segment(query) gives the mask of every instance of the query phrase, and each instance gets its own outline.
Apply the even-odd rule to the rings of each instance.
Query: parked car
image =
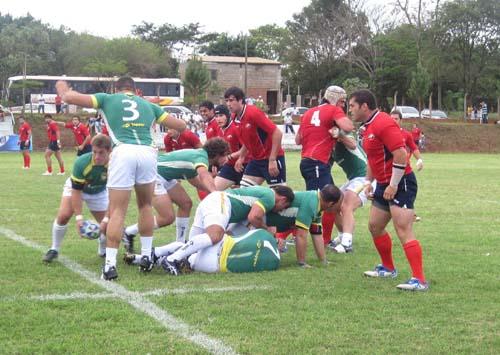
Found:
[[[283,117],[288,114],[292,113],[292,115],[302,115],[309,109],[306,107],[291,107],[287,108],[281,112],[281,116],[283,116]]]
[[[421,113],[422,118],[442,119],[446,119],[448,118],[446,113],[440,110],[432,110],[432,117],[429,116],[431,116],[429,110],[430,109],[423,109]]]
[[[166,112],[176,116],[178,118],[184,118],[184,117],[189,115],[193,115],[193,112],[189,109],[183,106],[176,106],[171,105],[167,106],[162,106],[162,109]]]
[[[392,110],[397,110],[401,112],[402,113],[402,117],[403,119],[416,118],[420,118],[419,112],[415,107],[407,106],[397,106]]]

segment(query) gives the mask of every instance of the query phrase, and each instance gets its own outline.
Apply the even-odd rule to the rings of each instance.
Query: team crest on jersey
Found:
[[[107,180],[107,172],[103,172],[101,175],[101,181],[103,181]]]
[[[232,135],[228,135],[227,138],[230,139],[233,137]]]
[[[368,140],[372,140],[375,139],[375,135],[372,133],[370,134],[369,134],[367,138]]]
[[[247,123],[245,126],[246,129],[247,127],[247,129],[252,127],[251,123]]]

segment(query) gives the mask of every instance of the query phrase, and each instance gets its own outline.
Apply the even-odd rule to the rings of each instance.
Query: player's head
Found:
[[[397,110],[392,110],[394,111],[391,111],[390,115],[396,122],[399,125],[402,119],[402,115],[401,111]]]
[[[338,106],[340,107],[344,107],[347,96],[346,91],[342,88],[338,86],[329,86],[325,91],[324,96],[324,100],[332,105]]]
[[[44,117],[46,123],[50,123],[52,120],[52,115],[50,114],[45,114]]]
[[[214,109],[215,117],[216,121],[219,127],[224,128],[229,124],[230,120],[230,113],[228,108],[224,105],[219,105]]]
[[[174,129],[170,128],[169,130],[168,128],[166,134],[171,138],[176,139],[180,136],[180,132]]]
[[[23,124],[25,121],[23,116],[21,116],[18,118],[19,124]],[[1,112],[3,112],[2,110]]]
[[[109,162],[109,158],[112,148],[111,139],[107,136],[103,134],[98,134],[92,138],[91,142],[93,159],[96,165],[105,165]]]
[[[219,167],[223,165],[227,162],[227,155],[231,153],[229,145],[226,141],[221,138],[216,138],[208,139],[203,146],[203,148],[207,153],[210,165],[214,166]]]
[[[127,76],[123,76],[118,79],[115,83],[115,91],[117,92],[130,91],[135,93],[136,87],[135,88],[135,83],[132,77]]]
[[[211,120],[214,116],[214,106],[213,102],[209,101],[203,101],[199,106],[199,110],[200,114],[205,121],[207,122]]]
[[[368,120],[371,114],[377,107],[376,99],[373,93],[369,90],[365,89],[361,89],[353,93],[350,98],[349,103],[349,110],[354,119],[354,120],[363,122]]]
[[[75,126],[77,126],[81,121],[80,117],[76,115],[72,117],[72,124]]]
[[[339,188],[332,184],[326,184],[320,191],[320,198],[321,210],[331,212],[336,212],[340,211],[340,207],[342,203],[343,197],[343,193]]]
[[[290,187],[283,185],[275,185],[271,187],[274,191],[275,195],[275,205],[273,209],[274,212],[278,212],[289,207],[293,201],[294,197],[294,193],[292,189]]]
[[[225,91],[224,96],[226,104],[231,112],[234,113],[240,113],[243,108],[243,107],[245,100],[245,95],[242,89],[241,89],[237,87],[231,87]]]

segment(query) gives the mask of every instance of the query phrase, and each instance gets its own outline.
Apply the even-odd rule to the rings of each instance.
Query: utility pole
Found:
[[[248,87],[247,88],[248,81],[247,83],[248,65],[248,38],[249,37],[245,36],[245,60],[244,79],[244,91],[246,96]]]

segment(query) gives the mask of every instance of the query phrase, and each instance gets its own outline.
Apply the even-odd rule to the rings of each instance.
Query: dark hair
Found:
[[[213,110],[214,108],[214,103],[210,101],[206,100],[208,101],[204,101],[200,103],[199,108],[204,107],[208,109],[209,110]]]
[[[286,199],[289,203],[293,202],[294,198],[294,194],[293,190],[289,187],[284,185],[275,185],[271,187],[275,192],[277,194],[286,198]]]
[[[212,138],[206,141],[204,145],[203,144],[203,149],[207,152],[208,156],[209,159],[213,159],[219,156],[224,156],[230,153],[230,148],[228,143],[224,140],[222,138],[216,137],[217,138]]]
[[[398,116],[401,121],[403,119],[402,114],[399,110],[394,110],[389,114],[393,115],[393,114]]]
[[[326,202],[330,202],[337,203],[340,199],[342,195],[342,193],[340,189],[334,185],[332,184],[327,184],[321,189],[320,194],[322,200]]]
[[[44,119],[48,119],[46,118],[51,119],[52,119],[52,115],[50,114],[44,114]]]
[[[112,147],[111,144],[111,139],[106,135],[102,134],[98,134],[92,138],[91,143],[92,147],[101,148],[103,148],[109,151],[110,151]]]
[[[361,90],[356,91],[351,95],[351,99],[355,99],[353,100],[358,103],[360,106],[366,103],[369,109],[374,111],[377,107],[376,99],[373,93],[369,90],[365,89],[361,89]]]
[[[77,115],[73,115],[72,117],[73,118],[71,119],[76,118],[81,122],[81,118]]]
[[[227,89],[224,94],[224,98],[227,99],[231,96],[234,96],[237,101],[241,101],[239,100],[245,101],[245,94],[242,89],[241,89],[237,87],[231,87]]]
[[[118,79],[115,83],[115,89],[118,91],[123,91],[128,90],[135,91],[135,83],[132,77],[127,76],[123,76]]]

